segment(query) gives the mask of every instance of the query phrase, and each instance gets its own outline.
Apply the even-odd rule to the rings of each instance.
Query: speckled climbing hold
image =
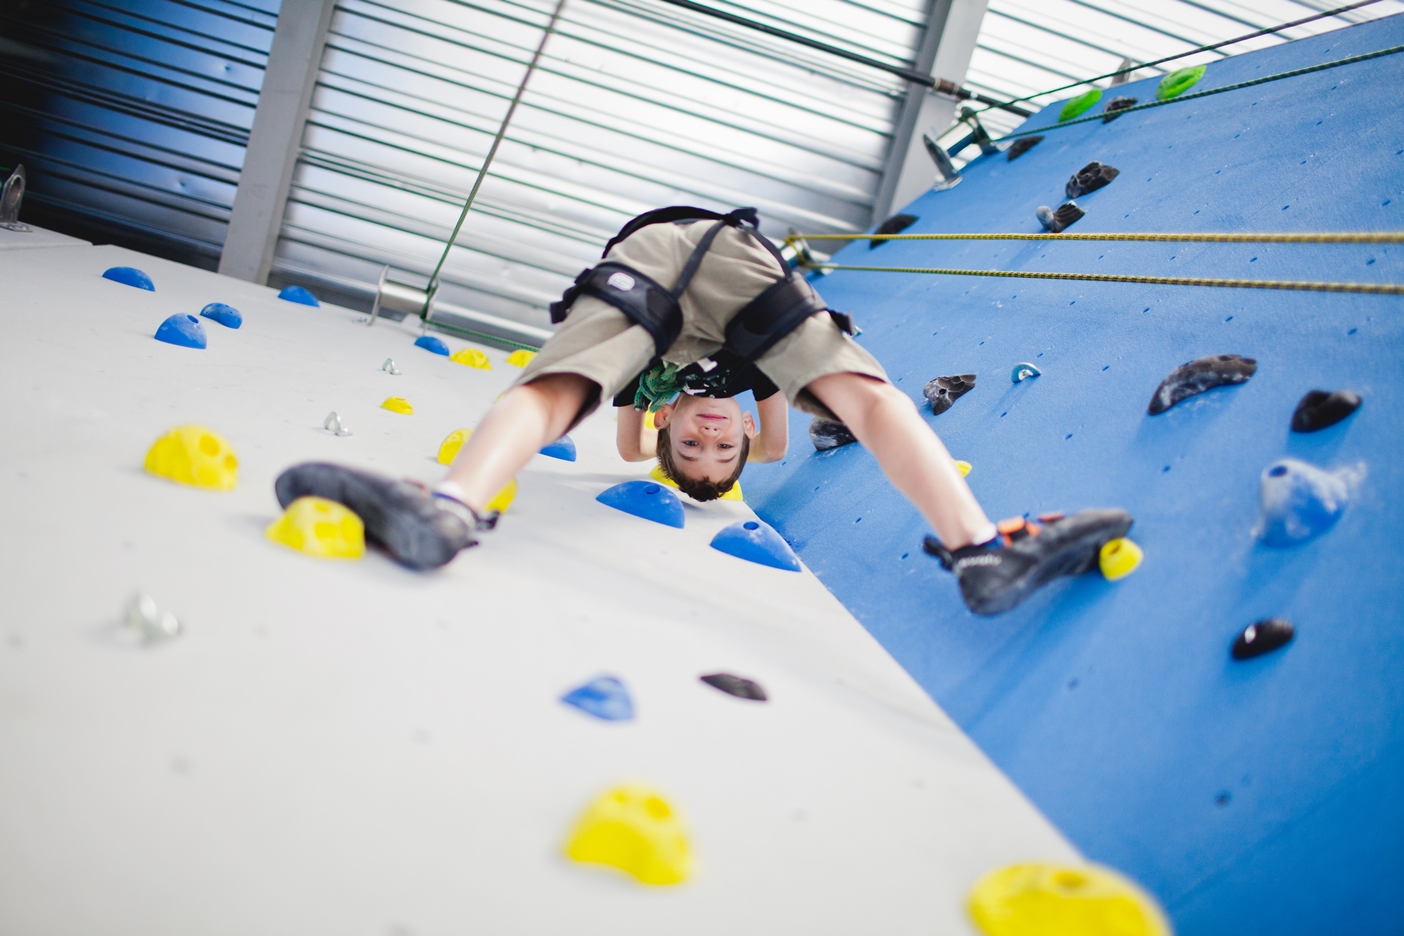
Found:
[[[196,316],[185,313],[179,313],[168,317],[162,322],[155,334],[156,340],[179,346],[204,350],[207,346],[206,332]]]
[[[161,610],[151,596],[140,592],[132,598],[124,610],[123,623],[126,628],[147,644],[155,644],[179,637],[184,631],[184,627],[178,619],[168,611]]]
[[[1254,532],[1265,545],[1277,547],[1290,547],[1307,541],[1329,530],[1339,519],[1349,499],[1352,483],[1360,476],[1357,469],[1341,469],[1331,472],[1298,460],[1289,458],[1279,460],[1266,468],[1260,476],[1259,520]]]
[[[1256,360],[1235,354],[1224,354],[1200,358],[1182,365],[1170,373],[1158,386],[1147,409],[1148,415],[1156,415],[1165,411],[1183,400],[1219,386],[1241,384],[1249,380],[1256,371]]]
[[[331,432],[338,437],[344,437],[353,435],[352,431],[342,421],[336,411],[331,411],[324,421],[323,428]]]
[[[973,469],[972,463],[962,460],[953,460],[962,477],[968,476]]]
[[[684,510],[678,497],[666,487],[653,481],[633,480],[614,485],[597,496],[596,500],[606,505],[638,517],[675,528],[683,528],[685,521]]]
[[[295,285],[289,285],[281,290],[278,294],[278,298],[286,301],[317,307],[321,305],[316,296],[304,287]]]
[[[204,426],[188,424],[172,429],[156,441],[147,452],[143,466],[147,472],[183,484],[213,490],[231,490],[236,487],[238,474],[238,459],[227,440]]]
[[[203,307],[200,312],[200,316],[212,319],[220,324],[232,329],[239,329],[243,322],[242,314],[235,308],[224,303],[212,302]]]
[[[1143,560],[1143,551],[1135,542],[1125,537],[1110,540],[1101,546],[1098,557],[1100,570],[1105,578],[1110,581],[1116,581],[1129,575],[1137,569]]]
[[[397,396],[390,396],[381,404],[381,408],[397,413],[407,415],[413,415],[413,408],[410,402],[405,398]]]
[[[1233,658],[1241,660],[1260,656],[1284,646],[1293,639],[1295,632],[1293,625],[1288,620],[1277,618],[1270,618],[1257,621],[1244,629],[1236,638],[1231,647],[1231,654]]]
[[[857,441],[847,426],[842,423],[816,416],[811,422],[809,429],[809,436],[816,450],[825,451],[848,445]]]
[[[566,461],[573,462],[577,460],[577,451],[576,446],[572,439],[567,435],[545,446],[539,450],[539,454]]]
[[[700,681],[725,693],[744,700],[765,702],[769,699],[764,689],[757,681],[723,672],[699,676]]]
[[[382,371],[383,371],[393,376],[401,376],[402,372],[398,370],[393,359],[387,357],[382,365]]]
[[[560,701],[602,720],[613,721],[626,721],[634,718],[634,706],[628,690],[620,680],[611,676],[601,676],[574,689],[562,696]]]
[[[1340,422],[1355,412],[1361,404],[1361,398],[1352,391],[1346,390],[1331,392],[1319,390],[1310,390],[1299,402],[1293,414],[1290,427],[1293,431],[1301,433],[1318,431]]]
[[[513,366],[522,367],[526,367],[536,355],[537,352],[525,349],[518,349],[509,354],[506,359],[506,363]]]
[[[1080,197],[1107,185],[1119,175],[1119,171],[1113,167],[1094,161],[1086,165],[1069,179],[1065,186],[1066,197],[1073,198]]]
[[[710,544],[713,548],[733,556],[755,563],[783,570],[796,572],[800,571],[800,563],[792,549],[773,528],[758,519],[738,522],[725,527],[714,536]]]
[[[1005,866],[983,876],[972,889],[968,906],[972,919],[986,936],[1171,936],[1170,925],[1153,898],[1132,882],[1108,868],[1095,865],[1073,867],[1041,863]]]
[[[491,362],[485,353],[475,348],[463,348],[449,356],[451,361],[476,369],[491,370]]]
[[[436,456],[437,462],[442,465],[450,465],[463,445],[474,431],[470,428],[462,428],[449,433],[441,443]]]
[[[564,849],[568,857],[576,862],[605,864],[626,872],[641,883],[661,886],[681,883],[690,876],[692,863],[686,830],[677,812],[659,791],[644,784],[627,784],[608,791],[593,801],[576,825]]]
[[[1136,97],[1122,96],[1111,98],[1104,106],[1103,115],[1103,123],[1108,123],[1120,116],[1121,112],[1136,105],[1138,101]]]
[[[155,291],[153,282],[149,276],[141,270],[133,267],[117,266],[105,270],[101,277],[122,284],[149,291]]]
[[[1157,98],[1161,100],[1169,100],[1179,96],[1196,84],[1203,76],[1205,72],[1205,65],[1197,65],[1179,69],[1165,76],[1160,82],[1157,88]]]
[[[874,234],[896,234],[902,232],[918,220],[917,216],[906,214],[897,214],[886,219],[875,229]],[[887,241],[871,240],[867,243],[870,250],[881,245]]]
[[[952,376],[940,376],[926,383],[923,389],[923,395],[929,401],[933,414],[940,415],[949,409],[960,397],[974,388],[976,381],[976,374],[963,374]]]
[[[1045,206],[1039,206],[1036,210],[1036,216],[1041,225],[1048,231],[1052,233],[1059,233],[1084,216],[1085,212],[1074,202],[1065,203],[1055,210]]]
[[[1006,152],[1007,160],[1011,161],[1016,159],[1041,142],[1045,138],[1041,135],[1031,135],[1018,138],[1012,143]]]
[[[1082,94],[1067,101],[1060,110],[1058,118],[1059,122],[1066,121],[1078,117],[1087,111],[1101,99],[1102,93],[1100,89],[1094,88]]]
[[[667,477],[660,465],[656,465],[649,471],[649,477],[658,482],[676,490],[679,485],[672,479]],[[743,501],[744,499],[740,482],[736,481],[728,491],[721,495],[718,499],[732,501]]]
[[[428,335],[423,335],[415,340],[414,345],[439,355],[444,356],[449,356],[450,352],[446,344],[440,339],[434,336]]]
[[[289,505],[281,517],[266,528],[265,535],[271,541],[312,556],[331,559],[359,559],[365,555],[364,525],[360,517],[340,503],[315,496],[305,496],[296,499]]]
[[[1018,383],[1030,378],[1041,376],[1041,370],[1031,363],[1027,362],[1021,362],[1013,366],[1011,373],[1011,379],[1013,383]]]

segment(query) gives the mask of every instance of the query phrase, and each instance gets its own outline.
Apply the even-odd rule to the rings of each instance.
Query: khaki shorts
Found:
[[[687,365],[718,351],[724,343],[726,325],[753,298],[783,276],[773,256],[746,233],[728,225],[718,234],[681,299],[683,322],[681,333],[662,358],[669,363]],[[600,395],[587,403],[572,425],[597,408],[601,398],[611,398],[648,366],[655,352],[652,336],[613,306],[591,295],[577,298],[565,320],[513,385],[519,385],[550,374],[570,373],[584,377],[600,386]],[[886,373],[874,358],[838,328],[826,311],[811,317],[767,351],[756,363],[796,408],[829,419],[837,418],[805,388],[814,380],[835,373],[853,372],[886,381]],[[608,258],[628,265],[670,288],[698,242],[715,222],[700,221],[685,225],[662,223],[644,227],[611,249]]]

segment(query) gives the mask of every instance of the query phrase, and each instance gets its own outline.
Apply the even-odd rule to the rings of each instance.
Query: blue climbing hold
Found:
[[[180,313],[168,317],[159,327],[154,337],[160,341],[181,346],[200,349],[207,348],[207,340],[205,330],[197,317],[187,313]]]
[[[1351,483],[1357,473],[1351,468],[1329,472],[1304,462],[1290,458],[1277,461],[1263,471],[1260,481],[1260,517],[1255,533],[1264,544],[1277,547],[1290,547],[1307,541],[1329,530],[1339,519],[1350,496]]]
[[[1033,363],[1021,362],[1014,366],[1011,373],[1011,378],[1013,383],[1017,383],[1029,378],[1041,376],[1041,372]]]
[[[204,317],[209,318],[231,329],[238,329],[243,321],[241,313],[236,309],[224,303],[214,302],[206,305],[199,314]]]
[[[678,528],[684,528],[684,513],[682,505],[677,496],[667,487],[650,481],[634,480],[612,486],[596,497],[597,501],[630,514],[665,525]]]
[[[154,284],[150,277],[144,272],[136,268],[119,266],[110,268],[103,273],[101,277],[120,283],[149,291],[154,291]]]
[[[577,453],[575,444],[569,436],[564,436],[539,450],[540,454],[550,457],[571,462],[576,461]]]
[[[428,335],[424,335],[415,340],[414,345],[417,347],[423,348],[433,353],[444,356],[448,356],[450,351],[446,344],[440,339],[436,337]]]
[[[724,528],[715,535],[710,544],[713,548],[745,560],[779,569],[798,572],[801,568],[798,558],[790,547],[771,526],[757,520],[736,522]]]
[[[574,689],[560,698],[562,702],[575,707],[599,719],[611,721],[630,721],[634,715],[634,707],[628,690],[620,680],[611,676],[601,676]]]
[[[315,307],[320,306],[320,302],[313,293],[303,287],[295,285],[291,285],[282,289],[278,294],[278,298],[288,301]]]

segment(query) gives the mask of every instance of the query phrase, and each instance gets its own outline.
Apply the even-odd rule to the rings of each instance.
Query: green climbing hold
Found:
[[[1171,100],[1182,94],[1196,84],[1205,74],[1205,65],[1198,65],[1179,69],[1165,76],[1158,85],[1157,92],[1157,98],[1161,100]]]
[[[1060,112],[1059,118],[1060,122],[1069,120],[1079,116],[1086,112],[1101,99],[1102,93],[1100,89],[1094,88],[1066,102]]]

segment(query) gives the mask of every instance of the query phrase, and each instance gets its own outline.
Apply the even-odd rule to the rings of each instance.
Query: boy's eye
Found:
[[[734,447],[732,444],[726,443],[721,443],[718,447],[724,450],[730,449]]]
[[[698,440],[683,440],[682,443],[683,445],[691,447],[695,447],[699,445]]]

